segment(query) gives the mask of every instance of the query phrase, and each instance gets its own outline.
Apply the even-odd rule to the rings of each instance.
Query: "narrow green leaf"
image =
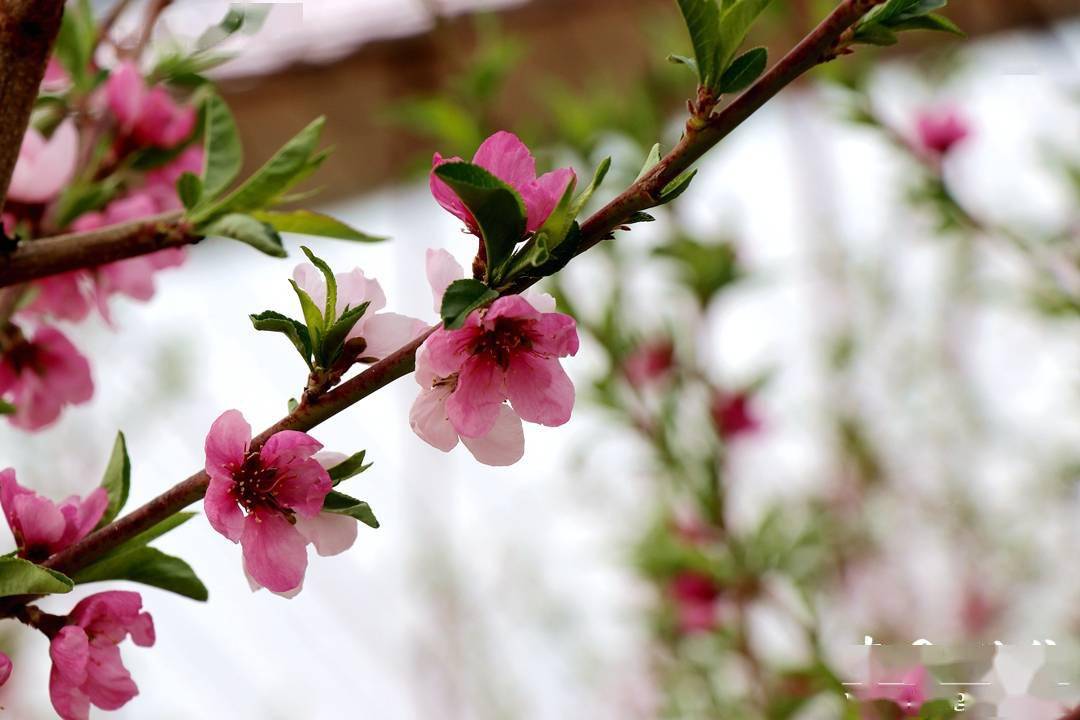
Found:
[[[17,557],[0,557],[0,597],[20,595],[30,595],[64,593],[70,592],[74,584],[70,578],[62,574]]]
[[[208,600],[208,591],[189,565],[180,558],[168,555],[153,547],[141,546],[120,554],[116,554],[95,563],[75,574],[74,579],[76,584],[113,580],[127,580],[163,589],[200,601]]]
[[[236,178],[241,169],[243,161],[243,151],[235,120],[226,102],[215,93],[210,93],[204,105],[205,126],[204,131],[204,165],[202,175],[205,196],[208,201],[216,200]]]
[[[929,14],[927,15],[906,19],[890,25],[890,28],[897,31],[924,30],[945,32],[961,37],[966,37],[966,33],[953,22],[944,16],[937,14]]]
[[[722,14],[720,20],[720,28],[717,43],[717,56],[716,65],[718,69],[716,81],[719,82],[719,75],[728,68],[737,51],[742,44],[753,24],[770,3],[771,0],[734,0]]]
[[[253,325],[256,330],[282,333],[290,340],[307,364],[311,366],[312,347],[307,328],[303,323],[276,312],[268,310],[261,313],[249,315]]]
[[[323,352],[323,344],[322,340],[325,329],[321,310],[317,307],[308,293],[300,287],[295,281],[290,279],[290,283],[296,293],[301,305],[309,337],[311,341],[313,352],[320,360],[324,359]]]
[[[719,92],[723,94],[737,93],[751,85],[766,69],[768,53],[764,47],[758,47],[750,50],[735,59],[722,75],[719,86]]]
[[[105,511],[97,527],[102,527],[112,521],[120,512],[127,500],[130,489],[130,460],[127,453],[125,437],[122,432],[118,432],[109,461],[105,470],[101,485],[106,491],[109,500]]]
[[[199,202],[203,193],[203,188],[202,183],[198,176],[188,172],[184,172],[180,176],[177,182],[177,191],[183,205],[188,210],[193,209]]]
[[[498,294],[478,280],[472,279],[459,279],[450,284],[443,295],[440,314],[445,324],[448,329],[456,329],[461,327],[471,312],[497,298]]]
[[[324,327],[332,326],[336,318],[337,292],[337,281],[334,273],[327,263],[317,256],[307,246],[301,246],[301,250],[324,277],[326,288],[326,294],[324,310]]]
[[[643,177],[659,163],[661,156],[659,143],[655,143],[650,150],[640,171],[634,182],[642,179]]]
[[[679,196],[689,187],[690,183],[697,174],[697,169],[690,169],[682,173],[664,187],[660,193],[659,204],[665,204],[670,202]]]
[[[898,43],[898,37],[893,31],[881,24],[874,23],[867,25],[859,26],[854,34],[853,38],[854,42],[877,46],[890,46]]]
[[[526,228],[526,208],[521,198],[515,190],[483,168],[469,163],[451,162],[442,165],[435,169],[434,173],[451,188],[468,209],[477,222],[486,248],[488,280],[494,284],[498,281],[501,268],[511,255],[514,248],[524,237]]]
[[[361,242],[382,242],[389,238],[364,233],[335,218],[323,214],[305,210],[295,210],[293,211],[255,211],[251,214],[261,221],[269,223],[280,232],[288,232],[323,237]]]
[[[715,0],[678,0],[678,4],[688,30],[696,59],[695,68],[698,72],[700,85],[711,87],[718,78],[721,70],[717,63],[720,32],[720,9]]]
[[[576,219],[580,214],[604,180],[611,166],[611,157],[606,157],[599,164],[594,172],[593,178],[590,183],[574,200],[571,209],[572,219]]]
[[[379,523],[368,503],[358,500],[338,491],[331,491],[325,498],[323,509],[325,511],[349,516],[373,528],[379,528]]]
[[[325,360],[331,365],[338,357],[345,345],[347,336],[359,320],[365,313],[370,303],[366,302],[355,308],[348,308],[342,314],[326,331],[323,343]]]
[[[280,236],[273,227],[254,218],[249,215],[238,213],[230,213],[217,218],[198,230],[208,236],[221,236],[241,241],[270,256],[282,258],[287,256]]]
[[[693,58],[677,54],[669,54],[666,59],[673,64],[680,64],[685,66],[691,70],[694,74],[700,78],[700,71],[696,60]]]
[[[328,469],[328,473],[334,485],[359,474],[365,471],[372,466],[372,463],[364,463],[366,455],[366,450],[354,454],[336,465]]]

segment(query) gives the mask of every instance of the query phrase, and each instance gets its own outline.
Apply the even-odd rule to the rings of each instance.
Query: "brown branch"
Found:
[[[688,135],[654,170],[587,220],[583,226],[583,240],[578,254],[606,238],[634,212],[655,206],[659,191],[784,87],[815,64],[824,61],[842,33],[881,0],[845,0],[819,27],[745,93],[701,129]],[[209,481],[204,471],[199,471],[170,490],[50,558],[44,565],[61,572],[72,573],[86,566],[124,541],[160,522],[203,496]],[[309,430],[395,380],[413,371],[415,352],[434,327],[422,335],[335,389],[302,405],[252,440],[255,447],[280,430]],[[511,290],[517,292],[537,281],[530,281]],[[0,607],[0,612],[11,612],[9,607]]]
[[[2,209],[21,145],[55,39],[58,34],[64,6],[63,0],[0,0],[0,209]]]
[[[202,237],[194,234],[181,219],[183,213],[176,211],[86,232],[72,233],[23,242],[7,255],[0,254],[0,288],[80,268],[94,267],[123,259],[149,254],[167,248],[197,243]]]

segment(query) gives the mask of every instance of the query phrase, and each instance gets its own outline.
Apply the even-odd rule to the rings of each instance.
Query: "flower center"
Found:
[[[263,466],[257,451],[249,452],[240,468],[232,468],[234,482],[231,493],[248,514],[259,508],[275,510],[292,520],[293,514],[291,510],[281,505],[273,493],[279,483],[287,474],[278,468]]]
[[[531,348],[531,340],[525,327],[526,321],[504,317],[500,317],[495,320],[494,326],[479,338],[473,349],[474,354],[485,354],[489,356],[504,369],[508,367],[511,358],[514,354]]]

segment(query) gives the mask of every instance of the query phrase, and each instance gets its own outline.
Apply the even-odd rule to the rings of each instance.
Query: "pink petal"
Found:
[[[13,667],[11,660],[5,653],[0,652],[0,686],[4,685],[10,677]]]
[[[241,541],[245,569],[258,584],[274,592],[286,592],[297,587],[302,583],[307,564],[306,540],[283,515],[271,511],[257,511],[245,519]]]
[[[367,278],[361,269],[356,268],[348,273],[335,274],[335,278],[337,282],[337,302],[336,311],[339,316],[344,311],[345,307],[355,308],[367,302],[368,306],[364,317],[369,317],[386,306],[386,298],[379,282],[373,278]]]
[[[494,426],[486,435],[479,437],[462,436],[461,440],[479,462],[493,466],[507,466],[516,463],[524,455],[524,435],[521,420],[511,408],[505,404],[500,406],[499,414]]]
[[[448,185],[433,172],[429,176],[429,185],[431,193],[439,205],[464,222],[471,232],[476,232],[475,221],[471,214],[462,202]],[[432,164],[433,169],[449,162],[462,162],[461,157],[456,157],[444,160],[439,153],[435,153]]]
[[[8,194],[12,199],[27,203],[43,203],[55,198],[73,177],[78,153],[78,132],[70,119],[61,123],[47,141],[32,127],[27,131],[12,178]]]
[[[537,291],[533,288],[520,295],[541,314],[556,312],[556,299],[550,294]]]
[[[427,389],[432,387],[437,377],[430,360],[427,341],[418,348],[415,358],[415,363],[414,378],[421,388]]]
[[[95,637],[107,637],[112,643],[117,644],[125,639],[133,627],[141,621],[142,600],[141,596],[138,592],[113,590],[93,594],[81,600],[69,614],[70,619]]]
[[[56,318],[76,322],[86,318],[91,308],[91,303],[85,288],[89,277],[85,271],[74,271],[45,278],[34,282],[34,287],[38,294],[23,312],[40,315],[50,315]]]
[[[493,328],[497,319],[502,318],[517,320],[539,320],[541,316],[531,304],[519,295],[510,295],[499,298],[493,302],[483,318],[483,324],[485,328]]]
[[[469,358],[462,367],[457,387],[448,399],[446,404],[449,420],[459,435],[475,437],[486,435],[492,428],[498,418],[500,406],[506,397],[504,386],[504,372],[492,359],[482,355],[476,355]]]
[[[112,70],[106,84],[106,97],[110,109],[122,126],[129,130],[133,127],[141,112],[141,108],[148,91],[141,75],[132,62],[123,62]]]
[[[50,698],[53,706],[58,715],[65,720],[87,720],[89,715],[89,700],[81,689],[87,678],[87,667],[90,655],[89,641],[85,632],[81,627],[69,625],[61,629],[57,635],[51,640],[49,652],[52,663],[49,684]]]
[[[231,482],[234,471],[243,464],[251,437],[251,428],[239,410],[227,411],[217,418],[212,425],[205,441],[206,471],[211,478],[218,478]]]
[[[203,507],[208,521],[214,529],[227,538],[234,542],[238,542],[241,538],[244,526],[244,517],[243,512],[232,494],[233,481],[227,477],[219,475],[211,478],[204,499]]]
[[[313,517],[308,518],[298,517],[295,526],[298,531],[313,545],[320,556],[330,556],[338,554],[350,548],[354,543],[358,533],[358,522],[350,516],[326,512],[321,512]]]
[[[38,348],[38,363],[49,388],[63,403],[80,404],[90,400],[93,393],[93,384],[88,361],[82,356],[71,342],[55,328],[43,325],[34,335],[33,342]]]
[[[553,357],[563,357],[575,355],[579,348],[579,339],[575,320],[568,315],[560,313],[546,313],[541,315],[537,322],[531,327],[530,338],[532,342],[532,350],[537,353]]]
[[[470,348],[479,337],[480,331],[476,324],[478,315],[474,313],[465,327],[455,330],[438,329],[421,345],[426,355],[426,360],[432,372],[439,377],[448,377],[459,370],[470,355]]]
[[[108,225],[119,224],[152,216],[158,212],[158,208],[152,197],[146,193],[136,192],[126,197],[115,200],[106,207],[105,214]]]
[[[362,356],[366,358],[382,359],[418,337],[429,326],[418,319],[395,313],[385,312],[376,314],[363,320],[359,329],[362,335],[355,334],[357,328],[350,332],[349,337],[363,336],[367,344]]]
[[[101,519],[104,514],[109,502],[108,495],[104,488],[98,487],[89,494],[77,505],[77,518],[74,527],[74,537],[72,543],[82,539],[92,531]]]
[[[569,420],[573,406],[575,393],[573,385],[557,360],[542,358],[529,352],[521,352],[512,356],[506,376],[506,385],[511,404],[522,420],[549,426],[560,426]]]
[[[559,203],[569,184],[577,180],[574,171],[569,168],[561,168],[545,174],[519,189],[527,210],[527,231],[532,232],[540,228],[548,218]]]
[[[306,433],[289,430],[284,430],[272,435],[260,449],[260,460],[264,467],[275,467],[282,468],[291,463],[309,458],[323,448],[322,444]]]
[[[332,482],[325,468],[315,458],[299,461],[294,461],[289,464],[284,474],[274,487],[273,495],[279,503],[305,517],[313,517],[320,512],[326,497],[332,487]]]
[[[122,663],[119,647],[103,638],[95,638],[90,642],[89,659],[87,666],[87,679],[82,688],[89,698],[92,704],[104,710],[117,710],[138,694],[138,689],[127,670]]]
[[[323,468],[329,470],[347,460],[349,456],[343,453],[332,451],[322,450],[315,454],[312,459],[316,460]]]
[[[432,292],[434,311],[438,314],[441,310],[442,298],[446,289],[453,281],[464,278],[464,271],[462,267],[450,253],[443,249],[427,249],[425,258],[426,274]]]
[[[452,450],[458,444],[458,434],[447,417],[446,401],[450,393],[449,385],[421,390],[410,410],[410,425],[415,434],[430,445],[444,452]]]
[[[505,131],[499,131],[490,136],[481,144],[473,158],[473,164],[479,165],[519,191],[536,179],[535,160],[526,146],[516,135]]]
[[[310,263],[301,263],[294,268],[293,279],[299,287],[309,295],[317,308],[321,310],[325,307],[326,295],[326,281],[321,272]]]
[[[50,554],[58,549],[67,524],[62,512],[54,503],[31,492],[25,492],[15,497],[13,501],[13,513],[22,537],[20,545],[25,550],[46,549]]]

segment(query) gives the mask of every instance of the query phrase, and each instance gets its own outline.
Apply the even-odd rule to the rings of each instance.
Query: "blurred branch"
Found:
[[[3,206],[22,142],[46,67],[53,43],[59,31],[64,5],[63,0],[0,0],[0,107],[3,111],[0,115],[0,210]]]
[[[787,85],[815,65],[832,59],[834,50],[843,33],[870,9],[884,0],[845,0],[813,32],[733,103],[701,125],[691,122],[683,139],[653,170],[587,220],[582,227],[582,239],[575,256],[611,236],[613,230],[629,220],[632,213],[658,205],[661,190]],[[204,471],[199,471],[161,495],[50,558],[44,566],[66,573],[75,572],[137,534],[146,530],[203,497],[210,480]],[[415,339],[335,389],[310,400],[253,439],[251,448],[258,448],[273,434],[282,430],[309,430],[392,382],[414,370],[416,350],[438,326],[433,326]],[[538,281],[537,276],[515,285],[505,292],[519,292]],[[11,604],[0,605],[0,612],[11,613]]]
[[[180,221],[182,212],[175,211],[131,222],[110,226],[97,230],[53,236],[19,243],[13,252],[0,256],[0,288],[76,269],[94,267],[119,260],[149,254],[166,248],[182,246],[198,242],[203,238],[192,233],[186,223]]]

